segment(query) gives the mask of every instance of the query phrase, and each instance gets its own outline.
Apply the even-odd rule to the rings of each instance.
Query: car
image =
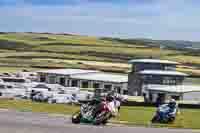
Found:
[[[59,104],[72,103],[78,103],[78,101],[76,97],[74,95],[70,94],[53,94],[52,97],[51,96],[48,100],[48,103],[55,103]]]

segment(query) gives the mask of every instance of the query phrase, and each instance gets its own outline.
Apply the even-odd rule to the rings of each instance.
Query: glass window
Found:
[[[49,79],[49,83],[51,84],[55,84],[56,82],[56,77],[54,76],[50,76]]]
[[[25,80],[23,79],[18,79],[6,78],[1,79],[5,82],[14,82],[25,83]]]
[[[0,85],[0,89],[5,89],[5,85]]]
[[[40,82],[46,82],[46,77],[43,75],[41,75],[40,78]]]
[[[71,86],[74,87],[78,87],[78,80],[72,80],[71,82]]]
[[[10,89],[14,87],[9,85],[6,87]]]
[[[104,84],[104,89],[107,91],[111,91],[112,89],[112,85],[110,84],[106,84],[105,86]]]
[[[176,70],[176,66],[165,66],[164,69],[166,70],[170,70],[175,71]]]
[[[35,88],[49,88],[44,84],[39,84],[34,87]]]
[[[128,95],[128,90],[123,90],[123,94],[126,95]]]
[[[98,83],[93,83],[93,88],[98,88],[96,89],[100,88],[100,84]]]
[[[117,86],[116,88],[115,86],[115,91],[119,94],[121,94],[121,87]]]
[[[64,86],[65,86],[66,79],[63,77],[61,77],[59,83]]]
[[[163,84],[170,85],[176,85],[177,83],[176,77],[163,77]]]
[[[162,77],[161,77],[157,75],[151,76],[153,75],[146,75],[144,82],[146,84],[163,84],[162,81],[163,83]]]
[[[89,84],[88,81],[82,81],[82,88],[89,88]]]

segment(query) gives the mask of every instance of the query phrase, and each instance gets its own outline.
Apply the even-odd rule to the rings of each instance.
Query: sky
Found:
[[[42,32],[65,33],[94,36],[100,36],[128,38],[145,38],[161,40],[181,40],[200,41],[200,0],[0,0],[0,31],[5,32]]]

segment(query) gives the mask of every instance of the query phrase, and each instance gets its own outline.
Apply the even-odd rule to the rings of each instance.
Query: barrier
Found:
[[[156,107],[156,104],[155,103],[151,103],[139,102],[132,101],[128,101],[126,102],[122,102],[121,106],[136,106],[151,107]],[[200,109],[200,104],[185,104],[181,103],[177,105],[180,107],[178,108],[192,109]]]

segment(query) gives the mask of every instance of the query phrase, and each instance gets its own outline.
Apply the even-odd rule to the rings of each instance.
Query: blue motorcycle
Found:
[[[175,121],[177,110],[177,108],[175,108],[173,109],[168,106],[168,104],[164,104],[164,105],[159,106],[154,116],[151,121],[153,123],[173,123]]]

